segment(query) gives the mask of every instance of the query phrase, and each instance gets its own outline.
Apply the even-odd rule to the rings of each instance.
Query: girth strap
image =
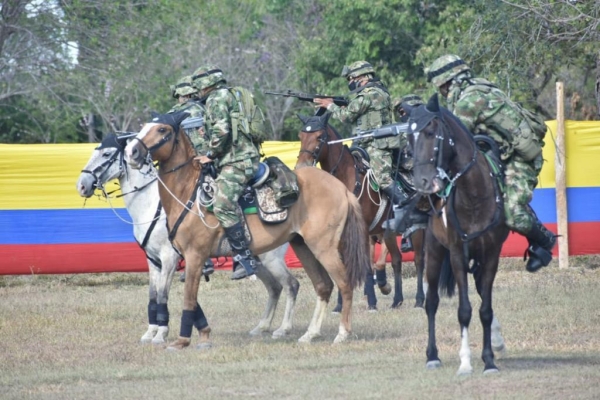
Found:
[[[190,198],[184,207],[175,224],[172,230],[169,229],[167,220],[167,229],[169,232],[168,239],[172,242],[176,234],[179,227],[183,221],[196,200],[197,192],[202,180],[202,174],[198,180]]]
[[[157,210],[155,213],[151,223],[146,233],[142,242],[138,244],[146,254],[146,258],[160,270],[161,270],[162,266],[162,262],[161,261],[151,257],[147,254],[146,249],[147,244],[159,218],[160,218],[160,214],[162,209],[162,205],[159,199]]]

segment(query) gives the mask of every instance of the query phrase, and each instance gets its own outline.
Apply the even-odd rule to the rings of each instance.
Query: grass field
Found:
[[[175,353],[137,342],[147,327],[146,307],[148,299],[146,274],[98,274],[0,277],[0,399],[221,399],[238,398],[283,399],[598,399],[600,395],[600,257],[572,257],[569,270],[558,270],[556,263],[536,274],[526,273],[521,260],[504,260],[496,280],[494,295],[495,313],[500,321],[507,348],[507,356],[498,360],[499,374],[484,376],[481,358],[481,328],[478,314],[479,300],[473,292],[471,298],[474,311],[470,329],[474,372],[470,377],[456,377],[460,336],[457,318],[457,299],[442,298],[438,314],[438,344],[443,367],[435,372],[424,369],[427,328],[425,310],[413,308],[416,281],[412,264],[405,264],[405,304],[398,310],[390,310],[391,296],[378,296],[379,313],[368,313],[361,289],[355,292],[352,341],[332,346],[339,320],[338,315],[328,315],[324,325],[323,337],[310,345],[299,345],[296,340],[305,332],[315,304],[315,295],[310,282],[302,270],[293,270],[301,284],[291,337],[276,341],[267,335],[255,339],[246,333],[255,326],[262,312],[267,295],[260,281],[231,282],[228,272],[216,272],[210,283],[201,283],[199,298],[212,328],[213,349],[202,351],[191,348]],[[178,333],[183,285],[176,280],[170,293],[171,339]],[[284,303],[280,302],[273,328],[280,323]]]

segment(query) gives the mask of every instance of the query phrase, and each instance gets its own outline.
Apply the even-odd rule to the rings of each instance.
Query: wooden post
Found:
[[[563,82],[556,82],[557,100],[557,122],[556,143],[555,166],[555,184],[556,200],[557,220],[558,248],[559,256],[558,260],[560,269],[568,268],[569,260],[568,229],[567,201],[566,190],[566,159],[564,105],[564,86]]]

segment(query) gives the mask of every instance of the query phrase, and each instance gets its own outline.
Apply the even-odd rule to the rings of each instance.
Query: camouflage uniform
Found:
[[[193,84],[200,91],[200,95],[206,97],[205,113],[205,130],[208,142],[208,151],[205,156],[214,161],[218,170],[218,175],[215,181],[216,191],[213,206],[214,214],[221,224],[233,252],[234,271],[231,279],[240,279],[254,274],[255,270],[261,265],[259,260],[252,254],[246,241],[243,223],[237,214],[239,198],[242,194],[249,180],[257,173],[258,169],[260,156],[259,151],[250,138],[238,129],[238,136],[234,139],[231,114],[235,112],[240,112],[240,106],[235,97],[227,87],[221,70],[213,66],[205,66],[196,70],[193,77]]]
[[[258,170],[258,165],[260,157],[258,150],[249,137],[243,134],[239,134],[236,146],[232,142],[232,130],[230,112],[237,111],[239,107],[233,94],[222,84],[218,84],[216,88],[209,95],[206,101],[206,130],[208,138],[208,149],[210,153],[209,157],[216,160],[216,165],[219,171],[219,175],[216,179],[216,196],[214,206],[214,211],[217,218],[225,228],[230,227],[241,221],[236,211],[238,207],[237,202],[247,183]]]
[[[196,97],[197,91],[192,84],[192,75],[181,78],[175,85],[171,85],[172,95],[174,98],[178,99],[182,96],[189,97],[188,101],[176,103],[167,113],[173,113],[183,111],[189,113],[192,118],[194,117],[203,116],[205,112],[204,108],[199,99]],[[207,151],[207,142],[197,129],[185,130],[195,149],[197,154],[203,154]]]
[[[204,108],[196,96],[197,91],[192,84],[192,75],[182,77],[176,84],[171,86],[172,97],[179,100],[184,97],[189,98],[184,102],[179,102],[170,109],[167,113],[174,113],[182,111],[188,112],[191,117],[204,116]],[[207,143],[197,130],[199,129],[186,129],[186,133],[190,139],[195,149],[197,154],[204,154],[206,151]],[[208,276],[214,273],[214,264],[211,258],[207,258],[203,267],[203,275]],[[181,282],[185,282],[185,270],[180,277]]]
[[[543,226],[529,205],[543,164],[542,148],[545,143],[534,135],[527,121],[514,103],[499,89],[489,81],[474,77],[470,69],[457,55],[446,55],[437,59],[428,70],[428,81],[439,87],[442,94],[446,94],[449,110],[455,114],[474,135],[483,134],[491,137],[499,145],[506,174],[506,189],[504,195],[504,203],[506,223],[509,228],[527,237],[530,244],[529,250],[530,258],[526,268],[533,273],[543,266],[547,265],[551,259],[551,251],[556,241],[555,236]]]
[[[357,134],[361,131],[373,129],[392,122],[390,94],[382,83],[371,79],[368,84],[359,89],[355,89],[356,93],[347,106],[342,107],[332,104],[328,106],[328,110],[334,117],[342,122],[356,125],[353,133]],[[379,139],[368,138],[356,142],[370,155],[370,165],[374,175],[380,187],[384,188],[395,185],[392,175],[392,150],[400,147],[400,137],[392,137]],[[342,72],[344,77],[357,77],[373,71],[372,67],[364,61],[358,61],[345,68],[359,71],[355,74]]]
[[[505,167],[506,175],[506,187],[504,198],[506,222],[509,228],[524,235],[528,234],[537,218],[533,214],[529,206],[533,196],[533,192],[538,182],[538,176],[542,168],[543,162],[541,147],[539,154],[530,160],[525,160],[513,147],[513,137],[531,133],[522,115],[510,106],[510,101],[504,93],[490,83],[481,79],[470,79],[449,86],[448,107],[464,124],[474,135],[483,134],[491,137],[499,145],[501,152],[501,159]],[[529,132],[523,133],[524,129]]]

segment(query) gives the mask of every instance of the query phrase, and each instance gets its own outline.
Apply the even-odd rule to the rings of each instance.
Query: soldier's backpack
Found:
[[[236,86],[227,89],[233,94],[237,101],[239,111],[231,112],[232,126],[232,141],[235,146],[240,132],[249,137],[259,150],[261,145],[269,137],[263,112],[255,103],[253,94],[246,88]]]
[[[530,161],[539,155],[542,151],[543,142],[547,129],[545,122],[542,117],[526,109],[518,103],[514,102],[504,95],[504,103],[516,113],[522,116],[521,129],[521,135],[512,139],[512,144],[516,152],[526,161]],[[472,86],[465,89],[464,93],[473,90],[478,90],[485,93],[498,88],[493,84],[485,79],[477,78],[472,78],[469,80]],[[524,124],[528,126],[529,130],[522,126]]]

